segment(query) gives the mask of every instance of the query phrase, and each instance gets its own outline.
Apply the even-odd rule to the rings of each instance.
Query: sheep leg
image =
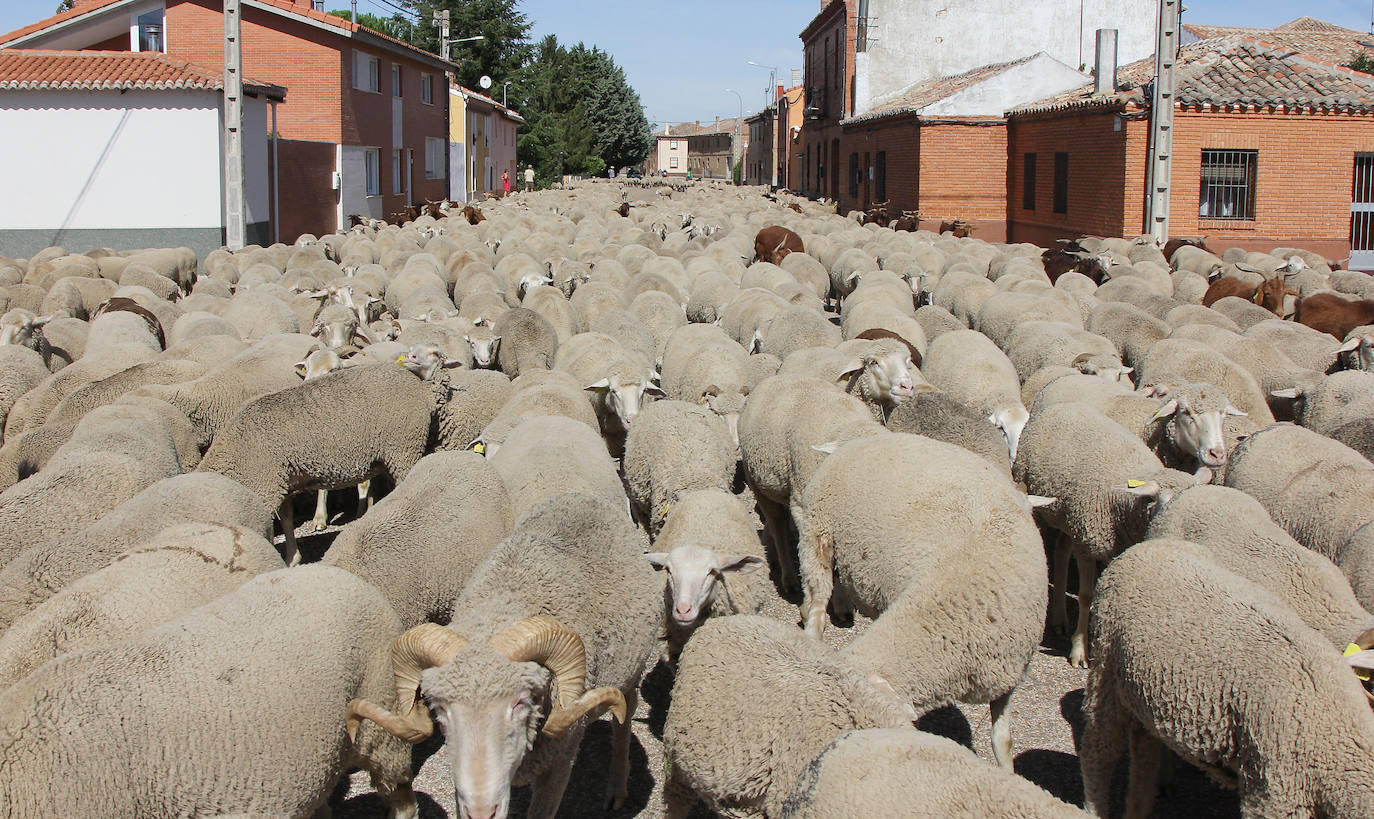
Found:
[[[1009,704],[1013,691],[1008,692],[995,698],[989,703],[992,723],[991,741],[994,756],[998,764],[1003,768],[1009,771],[1013,770],[1013,763],[1011,733],[1009,714]]]
[[[1084,722],[1078,751],[1084,792],[1084,810],[1091,816],[1109,816],[1112,773],[1125,747],[1126,733],[1131,729],[1115,696],[1107,692],[1108,684],[1096,674],[1089,676],[1083,711]]]
[[[316,511],[312,523],[312,531],[318,532],[323,531],[328,527],[328,512],[327,503],[328,491],[324,489],[319,489],[317,493]]]
[[[633,685],[622,689],[626,704],[626,717],[625,722],[614,725],[606,804],[609,809],[618,811],[624,806],[628,793],[629,755],[632,730],[632,722],[638,703],[638,687]]]
[[[1077,624],[1071,642],[1069,661],[1074,667],[1087,668],[1087,656],[1086,637],[1091,604],[1098,572],[1097,563],[1093,558],[1080,554],[1074,556],[1079,570],[1079,582]]]
[[[279,514],[284,536],[282,551],[283,559],[288,566],[299,565],[300,559],[295,536],[294,516],[292,506],[292,499],[289,494],[283,501],[279,509]]]
[[[1158,789],[1160,764],[1162,745],[1158,739],[1148,733],[1143,726],[1137,723],[1131,726],[1129,742],[1130,764],[1126,808],[1126,819],[1147,819],[1152,813]]]
[[[1055,538],[1053,560],[1054,571],[1053,584],[1053,597],[1050,610],[1050,626],[1056,634],[1063,635],[1067,633],[1067,586],[1071,553],[1065,537],[1061,535]]]
[[[360,505],[362,507],[365,500],[364,512],[372,510],[375,500],[371,478],[358,484],[358,494]]]
[[[667,765],[667,779],[664,786],[663,797],[665,805],[665,819],[687,819],[697,800],[694,792],[684,777],[681,776],[677,768],[669,761]]]
[[[533,780],[531,787],[531,799],[526,815],[528,819],[553,819],[558,810],[572,772],[573,759],[569,758],[564,761],[553,764]],[[575,749],[580,743],[580,736],[579,741],[569,746]]]
[[[799,590],[796,565],[793,561],[787,518],[783,506],[755,492],[756,502],[763,516],[767,536],[772,543],[779,574],[779,583],[784,593],[793,593]]]
[[[823,636],[826,618],[826,609],[833,590],[833,537],[827,532],[816,532],[812,526],[802,526],[798,551],[801,562],[804,588],[801,611],[804,631],[818,640]]]

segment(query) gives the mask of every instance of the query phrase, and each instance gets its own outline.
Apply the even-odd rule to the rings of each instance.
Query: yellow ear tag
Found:
[[[402,355],[397,358],[398,365],[404,366],[406,358],[406,355]]]
[[[1343,657],[1348,657],[1359,653],[1363,650],[1354,643],[1348,644],[1343,653]],[[1361,680],[1367,682],[1371,680],[1371,675],[1370,671],[1362,669],[1353,669],[1356,676]]]
[[[486,448],[484,443],[480,442],[476,442],[471,449],[478,454],[484,454]]]
[[[671,505],[672,504],[666,503],[662,506],[661,515],[665,517],[668,515]]]
[[[1138,488],[1145,485],[1145,481],[1132,479],[1131,480],[1127,480],[1126,484],[1128,488]]]

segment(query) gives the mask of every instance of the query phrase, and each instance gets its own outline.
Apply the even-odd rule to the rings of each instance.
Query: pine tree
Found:
[[[432,23],[434,12],[446,9],[450,12],[450,39],[458,39],[480,35],[486,39],[452,44],[448,57],[460,67],[456,73],[459,85],[478,91],[481,76],[490,76],[497,89],[508,80],[514,80],[530,54],[529,34],[532,25],[527,16],[517,8],[517,0],[401,0],[402,4],[413,12],[419,22],[411,42],[419,47],[435,54],[439,53],[439,28]]]

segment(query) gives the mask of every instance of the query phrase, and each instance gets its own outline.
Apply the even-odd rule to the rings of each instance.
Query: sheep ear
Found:
[[[307,375],[307,365],[304,360],[293,365],[296,373],[303,378]]]
[[[463,366],[464,362],[460,359],[445,359],[441,366],[445,369],[454,369]]]
[[[1292,399],[1297,399],[1303,394],[1300,388],[1295,387],[1271,391],[1270,395],[1274,397]]]
[[[862,371],[865,365],[862,359],[858,358],[854,358],[843,366],[835,379],[838,382],[843,381]]]
[[[818,445],[813,445],[811,449],[826,455],[833,454],[840,445],[842,443],[838,441],[833,441]]]
[[[666,398],[666,392],[662,390],[662,388],[654,384],[650,383],[645,385],[644,389],[644,393],[650,395],[661,398]]]
[[[751,555],[730,555],[726,556],[718,556],[715,565],[716,572],[736,572],[742,574],[751,573],[764,564],[763,558]]]
[[[1151,422],[1157,421],[1174,415],[1177,410],[1179,405],[1177,399],[1170,399],[1158,408],[1151,418]]]
[[[603,378],[595,382],[584,387],[584,391],[590,391],[599,394],[604,394],[611,389],[609,378]]]
[[[861,274],[857,271],[852,273],[845,277],[845,284],[853,284],[861,279]]]
[[[1333,352],[1338,353],[1350,352],[1358,349],[1361,343],[1361,339],[1358,336],[1347,340]]]
[[[1374,670],[1374,650],[1364,650],[1359,652],[1345,657],[1345,659],[1351,667],[1363,670]]]
[[[705,388],[702,393],[703,398],[719,396],[721,390],[716,384],[712,383]]]
[[[1028,505],[1031,509],[1053,507],[1059,504],[1059,498],[1050,496],[1044,496],[1029,494],[1026,497]]]
[[[748,396],[751,388],[747,385],[742,385],[739,389],[739,394],[744,397]]]
[[[1228,403],[1224,410],[1224,414],[1228,416],[1248,417],[1248,413],[1239,409]]]
[[[666,568],[668,563],[669,553],[665,552],[659,552],[655,553],[646,553],[644,556],[655,570],[662,570]]]
[[[1112,487],[1114,491],[1120,492],[1143,498],[1155,498],[1159,496],[1161,489],[1160,484],[1156,481],[1148,481],[1128,480],[1125,486],[1116,486]]]

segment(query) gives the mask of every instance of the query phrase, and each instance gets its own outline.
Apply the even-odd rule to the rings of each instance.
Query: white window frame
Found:
[[[393,149],[392,154],[393,196],[405,193],[404,189],[402,171],[402,149]]]
[[[352,86],[355,90],[360,90],[370,93],[380,93],[380,59],[368,53],[354,50]]]
[[[391,67],[391,96],[398,98],[403,97],[403,78],[402,67],[398,64],[393,63]]]
[[[380,175],[380,147],[366,147],[364,151],[364,179],[365,197],[381,196]]]
[[[670,169],[675,169],[679,167],[679,162],[677,157],[669,157],[669,165]]]
[[[167,53],[167,26],[165,4],[138,6],[130,12],[130,50],[134,52],[141,52],[141,36],[139,18],[155,11],[162,11],[162,18],[160,34],[161,53]]]
[[[670,140],[669,150],[678,150],[678,140]]]
[[[425,179],[433,179],[442,177],[442,173],[445,162],[445,154],[446,142],[443,138],[425,137]]]
[[[420,83],[420,96],[422,104],[433,105],[433,74],[422,73]]]

